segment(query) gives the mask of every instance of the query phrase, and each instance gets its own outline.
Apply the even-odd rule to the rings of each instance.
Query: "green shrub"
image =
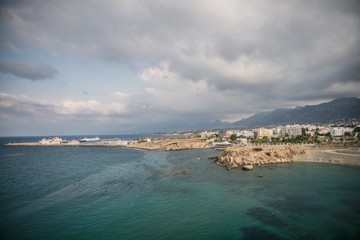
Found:
[[[261,148],[253,148],[253,152],[254,151],[258,152],[264,150]]]
[[[271,153],[269,152],[264,153],[269,157],[271,156]]]

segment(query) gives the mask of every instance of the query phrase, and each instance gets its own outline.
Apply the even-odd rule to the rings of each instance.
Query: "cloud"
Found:
[[[17,45],[22,44],[40,47],[51,53],[93,57],[138,66],[143,63],[152,65],[169,60],[173,71],[190,80],[202,79],[220,90],[225,90],[246,85],[286,82],[311,82],[315,76],[321,81],[344,81],[334,76],[328,79],[327,73],[334,68],[336,72],[343,71],[359,62],[360,45],[359,18],[359,2],[350,0],[342,1],[333,0],[327,1],[319,0],[307,5],[300,1],[283,1],[275,5],[264,0],[245,1],[231,0],[226,2],[220,1],[184,1],[177,3],[159,0],[153,1],[108,1],[90,1],[85,6],[79,1],[72,1],[62,4],[38,1],[29,3],[10,4],[2,8],[4,25],[2,30],[8,34],[1,40]]]
[[[146,103],[146,107],[150,109],[158,119],[169,121],[176,121],[180,119],[188,123],[195,123],[201,121],[209,121],[215,119],[224,119],[232,116],[231,112],[235,113],[233,117],[241,118],[249,115],[250,112],[262,105],[252,101],[252,93],[246,90],[238,89],[223,91],[219,91],[210,85],[207,81],[200,79],[193,80],[184,78],[177,73],[171,70],[171,65],[167,62],[163,62],[158,66],[153,66],[145,69],[139,78],[146,83],[145,93],[138,97],[142,102]]]
[[[102,119],[121,115],[126,112],[126,105],[118,102],[103,103],[96,100],[78,101],[71,100],[51,101],[25,96],[27,95],[13,95],[5,93],[0,93],[0,110],[5,114],[11,114],[15,116],[25,116],[45,119],[47,118],[51,121],[61,121],[64,119],[78,119],[89,118],[93,121],[101,120]]]
[[[28,79],[34,81],[40,80],[51,79],[57,76],[58,75],[58,71],[51,66],[46,64],[35,64],[23,62],[7,61],[0,61],[0,72],[4,74],[12,74],[17,77]]]
[[[130,95],[131,94],[123,92],[117,91],[112,94],[115,96],[121,98],[128,98]]]
[[[131,66],[140,78],[132,94],[123,92],[126,88],[112,89],[108,97],[112,101],[96,100],[76,101],[64,100],[56,103],[52,102],[38,105],[44,107],[49,103],[53,113],[63,116],[93,114],[104,117],[113,114],[133,124],[150,124],[176,120],[193,121],[212,119],[238,119],[256,112],[277,108],[316,103],[337,97],[360,96],[356,90],[360,88],[360,2],[356,0],[317,0],[310,3],[299,0],[280,0],[276,5],[266,0],[236,0],[220,1],[193,0],[175,1],[155,0],[150,2],[145,0],[121,1],[109,0],[100,1],[90,0],[86,2],[69,0],[61,3],[54,1],[10,1],[2,3],[0,18],[0,44],[11,49],[39,49],[50,56],[63,56],[78,59],[89,59]],[[6,73],[34,80],[56,77],[57,71],[41,71],[46,77],[33,77],[21,72],[19,67]],[[112,111],[109,106],[117,101],[122,102],[120,106],[112,105],[120,111]],[[122,87],[128,85],[124,78]],[[92,94],[93,89],[85,88]]]
[[[104,102],[96,100],[82,100],[84,101],[70,100],[51,101],[44,99],[36,98],[23,95],[16,95],[0,92],[0,120],[2,124],[0,125],[1,135],[6,135],[10,136],[19,135],[50,135],[59,134],[63,135],[86,134],[116,134],[120,132],[126,132],[130,129],[134,129],[134,125],[131,125],[132,120],[127,118],[128,113],[126,104],[121,102],[115,101]]]

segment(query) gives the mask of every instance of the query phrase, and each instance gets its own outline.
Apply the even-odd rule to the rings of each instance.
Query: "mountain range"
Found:
[[[213,122],[198,123],[191,126],[192,129],[210,129],[233,128],[252,128],[264,126],[278,125],[295,124],[325,123],[329,123],[349,119],[355,119],[360,120],[360,99],[355,97],[348,97],[344,98],[338,98],[328,102],[315,105],[298,106],[294,108],[290,108],[276,109],[272,111],[257,113],[247,118],[232,123],[228,122],[224,122],[217,120]]]
[[[270,125],[298,124],[319,123],[328,123],[341,120],[348,119],[360,119],[360,99],[353,97],[346,98],[341,98],[335,99],[329,102],[323,103],[316,105],[310,105],[288,109],[277,109],[273,111],[257,113],[248,118],[243,119],[232,124],[233,126],[242,127],[254,127]]]

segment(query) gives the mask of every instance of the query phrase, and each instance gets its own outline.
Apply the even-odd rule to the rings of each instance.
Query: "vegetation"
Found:
[[[353,133],[360,132],[360,127],[356,127],[355,129],[354,127]]]
[[[237,135],[235,134],[231,134],[230,139],[232,142],[236,141],[237,137]]]

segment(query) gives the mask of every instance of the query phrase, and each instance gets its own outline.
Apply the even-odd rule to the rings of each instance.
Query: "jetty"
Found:
[[[11,146],[16,147],[14,146],[35,147],[76,147],[85,147],[104,146],[102,147],[109,146],[125,146],[131,142],[132,141],[125,141],[114,138],[115,139],[106,139],[94,138],[92,138],[97,140],[95,141],[83,141],[83,139],[74,139],[69,141],[67,140],[63,140],[62,138],[58,137],[54,137],[52,138],[44,138],[36,142],[24,142],[8,143],[4,145],[7,146]]]

